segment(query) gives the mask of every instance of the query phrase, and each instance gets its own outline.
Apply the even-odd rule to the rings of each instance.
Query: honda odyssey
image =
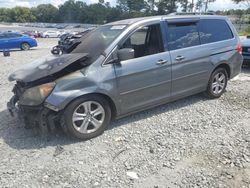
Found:
[[[12,115],[18,113],[27,126],[38,126],[44,131],[53,130],[56,124],[61,125],[64,131],[80,139],[90,139],[103,133],[110,123],[112,118],[119,118],[152,107],[202,92],[210,98],[219,98],[225,91],[228,81],[240,73],[243,59],[241,54],[242,50],[239,38],[234,27],[227,17],[217,16],[161,16],[130,19],[111,23],[101,26],[82,37],[69,54],[45,57],[24,66],[10,75],[9,80],[17,82],[13,90],[14,94],[7,107]]]

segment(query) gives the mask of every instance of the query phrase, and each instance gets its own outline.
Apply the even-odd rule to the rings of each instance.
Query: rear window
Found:
[[[199,23],[199,28],[200,34],[201,44],[205,44],[210,43],[221,41],[231,39],[234,37],[232,32],[229,26],[225,20],[213,19],[201,19]]]
[[[190,47],[200,45],[199,36],[197,25],[196,23],[176,23],[172,24],[172,23],[168,25],[167,39],[168,39],[169,50],[175,50]]]

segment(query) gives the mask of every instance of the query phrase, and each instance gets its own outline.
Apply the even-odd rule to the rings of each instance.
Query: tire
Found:
[[[30,49],[30,47],[31,47],[29,43],[24,42],[24,43],[21,44],[21,50],[22,50],[26,51]]]
[[[62,125],[64,130],[72,136],[79,139],[84,140],[88,140],[98,136],[102,134],[107,128],[111,120],[111,111],[109,103],[104,98],[97,95],[88,95],[77,99],[68,105],[65,110],[63,114],[62,120],[64,125]],[[95,116],[94,111],[96,111],[96,114],[100,114]],[[98,106],[98,111],[96,110]],[[90,111],[87,109],[91,109]]]
[[[51,50],[52,55],[53,54],[54,55],[58,55],[62,54],[62,51],[60,47],[57,46],[55,47]]]
[[[228,80],[228,75],[226,69],[222,68],[217,68],[212,74],[209,80],[209,82],[205,94],[208,98],[213,99],[221,97],[222,95],[225,91],[227,86]]]

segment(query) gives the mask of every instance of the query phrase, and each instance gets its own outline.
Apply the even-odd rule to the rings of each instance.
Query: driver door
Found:
[[[120,49],[125,48],[131,48],[134,50],[135,56],[133,59],[125,60],[118,63],[114,65],[117,78],[117,84],[119,95],[120,101],[122,108],[121,110],[123,114],[135,111],[140,110],[147,107],[158,104],[170,98],[171,84],[171,61],[169,52],[164,50],[162,36],[162,30],[161,26],[159,21],[159,23],[151,25],[146,26],[139,29],[132,33],[126,40]]]

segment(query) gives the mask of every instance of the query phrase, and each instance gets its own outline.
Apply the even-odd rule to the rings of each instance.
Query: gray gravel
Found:
[[[35,134],[34,130],[27,130],[15,119],[10,117],[6,109],[6,103],[12,95],[11,91],[13,84],[7,81],[8,74],[21,65],[49,53],[49,49],[56,44],[56,39],[39,39],[39,48],[26,52],[16,51],[11,53],[11,57],[4,58],[0,53],[0,90],[1,94],[0,107],[0,187],[126,187],[147,187],[151,188],[172,187],[250,187],[250,69],[243,69],[243,73],[237,78],[230,82],[226,93],[219,100],[209,100],[201,95],[197,95],[139,113],[113,122],[109,130],[99,137],[85,142],[80,142],[67,137],[60,131],[44,137]]]

